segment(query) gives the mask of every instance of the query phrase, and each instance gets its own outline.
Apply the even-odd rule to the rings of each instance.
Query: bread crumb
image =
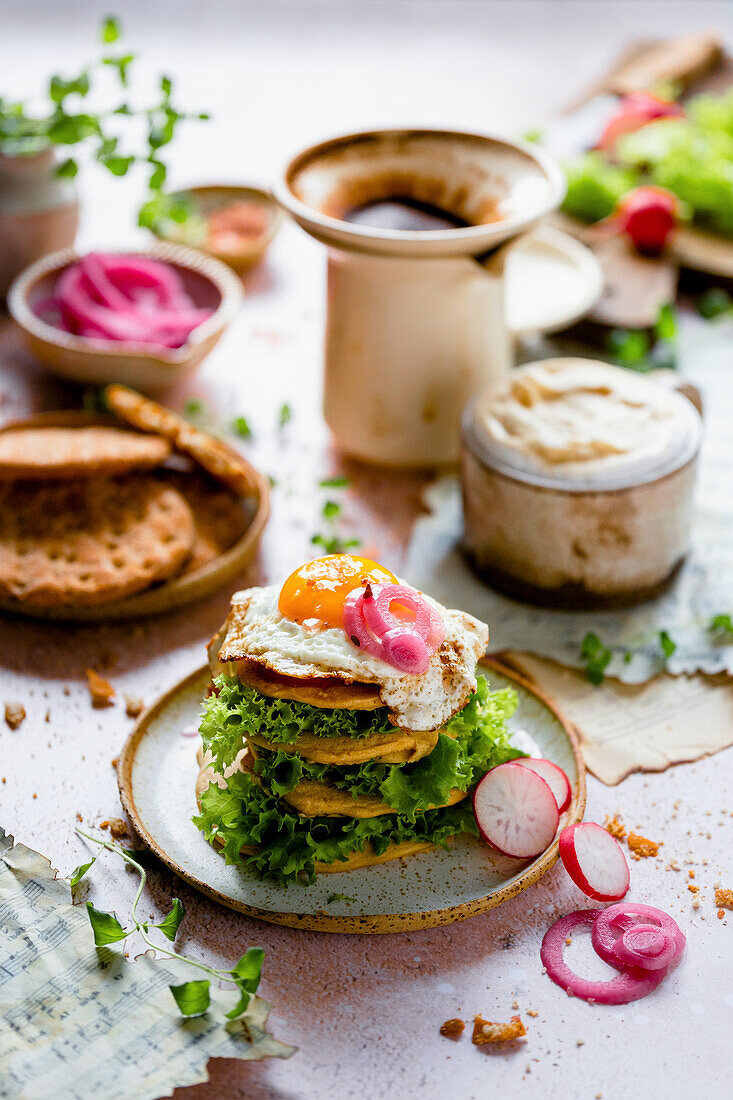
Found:
[[[119,761],[119,757],[114,757],[111,762],[111,766],[115,769],[117,768]]]
[[[527,1036],[526,1029],[518,1015],[513,1015],[508,1023],[498,1023],[485,1020],[480,1014],[474,1018],[474,1027],[472,1037],[472,1042],[477,1045],[500,1042],[510,1042]]]
[[[699,893],[700,887],[691,883],[687,885],[687,890],[694,894]]]
[[[701,904],[699,896],[694,896],[692,903],[692,907],[695,911],[699,910]]]
[[[83,818],[82,814],[78,811],[77,811],[75,816],[77,821],[81,823],[83,822]]]
[[[127,826],[125,821],[119,818],[113,818],[102,822],[99,827],[104,830],[108,829],[111,835],[115,839],[119,839],[127,836],[128,831]]]
[[[719,920],[720,920],[724,919],[725,913],[725,911],[721,908],[722,909],[718,909],[717,916]]]
[[[627,839],[627,843],[633,859],[638,860],[642,858],[648,858],[656,856],[663,842],[655,842],[633,832],[629,832]]]
[[[622,840],[626,837],[627,832],[623,822],[617,813],[612,816],[607,814],[604,822],[604,826],[609,833],[617,839]]]
[[[538,1010],[528,1009],[526,1014],[530,1017],[535,1018],[538,1016]]]
[[[102,677],[94,670],[90,668],[86,670],[89,690],[93,708],[103,708],[113,705],[113,700],[116,694],[115,690],[111,684]]]
[[[695,871],[691,869],[688,872],[688,877],[691,879],[695,879]]]
[[[26,712],[24,706],[20,703],[11,703],[5,704],[4,715],[5,721],[8,727],[12,730],[17,730],[26,719]]]
[[[127,717],[134,718],[139,716],[144,709],[144,703],[142,699],[125,694],[123,697],[126,705],[125,712]]]
[[[518,1009],[519,1007],[518,1001],[514,1000],[512,1003],[511,1007],[514,1009]]]
[[[451,1018],[443,1023],[440,1028],[440,1034],[454,1040],[461,1038],[465,1028],[465,1022],[458,1018]]]
[[[715,890],[715,905],[719,908],[733,910],[733,890],[717,887]]]
[[[681,868],[677,861],[673,860],[669,860],[671,861],[667,865],[666,870],[670,871],[679,872],[681,871]]]

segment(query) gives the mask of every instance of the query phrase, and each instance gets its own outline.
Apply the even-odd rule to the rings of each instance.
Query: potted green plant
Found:
[[[147,195],[139,214],[140,225],[150,226],[163,212],[168,219],[184,221],[188,211],[163,193],[167,173],[162,151],[172,140],[179,122],[187,118],[207,119],[206,114],[188,115],[177,110],[172,101],[172,82],[166,75],[160,76],[158,100],[146,108],[131,106],[128,100],[130,71],[135,55],[120,49],[121,27],[116,17],[106,17],[101,28],[102,49],[99,56],[72,79],[53,74],[47,84],[47,106],[39,112],[29,110],[24,103],[0,95],[0,297],[4,296],[14,277],[31,262],[48,252],[74,244],[79,212],[75,181],[80,164],[92,160],[116,176],[125,176],[133,165],[142,164],[147,170]],[[111,74],[122,98],[114,107],[101,109],[94,104],[106,74]],[[130,119],[143,120],[143,141],[128,148],[123,143]]]

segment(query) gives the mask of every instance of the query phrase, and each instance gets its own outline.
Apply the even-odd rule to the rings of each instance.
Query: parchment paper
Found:
[[[694,760],[733,745],[733,684],[726,675],[710,677],[701,674],[674,676],[664,674],[644,684],[630,685],[607,679],[595,688],[583,674],[545,659],[519,653],[502,654],[502,661],[525,675],[552,699],[578,732],[586,767],[606,785],[615,785],[633,771],[662,771],[672,764]]]
[[[182,1086],[207,1081],[206,1063],[212,1057],[255,1059],[290,1056],[295,1049],[275,1040],[264,1028],[270,1005],[254,996],[244,1018],[231,1024],[223,1019],[231,1005],[234,994],[211,987],[211,1007],[203,1017],[181,1020],[168,986],[192,979],[192,968],[173,961],[154,961],[148,953],[133,961],[125,958],[121,949],[95,948],[86,909],[72,905],[69,883],[56,877],[47,859],[0,831],[0,1047],[0,1097],[16,1100],[81,1100],[98,1097],[108,1100],[152,1100]]]
[[[705,407],[705,435],[697,491],[692,550],[674,586],[663,596],[633,609],[609,612],[568,612],[537,609],[497,594],[475,576],[460,552],[462,517],[458,478],[448,477],[434,482],[426,492],[427,515],[415,524],[405,569],[406,579],[447,605],[463,608],[489,623],[491,652],[508,649],[531,652],[573,667],[582,667],[580,644],[587,631],[595,631],[606,645],[635,651],[627,662],[621,652],[615,654],[606,672],[628,684],[642,683],[665,670],[674,675],[686,672],[733,672],[733,644],[721,644],[707,628],[712,615],[733,612],[733,333],[733,325],[726,321],[694,326],[682,342],[680,357],[685,375],[702,391]],[[668,631],[678,647],[665,664],[657,636],[662,629]],[[726,330],[732,339],[720,339]]]

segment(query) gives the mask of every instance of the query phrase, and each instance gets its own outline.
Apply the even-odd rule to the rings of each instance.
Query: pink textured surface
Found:
[[[273,1031],[302,1049],[290,1062],[255,1065],[211,1062],[209,1084],[176,1092],[177,1100],[377,1100],[382,1097],[469,1098],[496,1095],[579,1100],[726,1094],[727,1041],[733,1022],[733,913],[717,921],[712,884],[733,885],[733,749],[715,757],[656,776],[634,776],[614,790],[589,782],[588,819],[619,810],[629,827],[664,843],[659,859],[633,862],[630,898],[670,910],[689,938],[685,961],[649,999],[628,1007],[604,1008],[571,1000],[542,974],[538,946],[550,922],[585,902],[559,865],[527,893],[483,917],[441,929],[380,938],[318,935],[261,925],[212,904],[159,868],[152,873],[146,908],[160,914],[177,894],[187,907],[180,945],[193,955],[232,962],[251,944],[267,951],[262,992],[274,1004]],[[295,9],[226,3],[204,7],[179,1],[177,5],[122,4],[132,39],[146,44],[148,57],[186,82],[187,102],[216,110],[216,123],[186,132],[174,155],[174,181],[184,183],[210,172],[224,180],[268,176],[292,149],[320,135],[392,119],[521,130],[563,103],[632,35],[658,29],[659,3],[462,3],[302,5]],[[112,761],[130,729],[122,698],[124,692],[149,700],[201,663],[204,644],[226,613],[227,593],[153,622],[77,628],[0,619],[0,703],[23,701],[29,716],[15,733],[0,724],[0,823],[68,873],[84,851],[72,832],[77,811],[91,827],[120,813]],[[288,226],[278,237],[267,265],[249,277],[243,313],[189,389],[222,418],[246,414],[256,435],[247,453],[276,480],[273,515],[260,562],[242,582],[280,578],[310,552],[309,536],[321,528],[319,478],[342,470],[321,425],[319,384],[323,281],[323,250]],[[361,535],[366,550],[397,569],[419,501],[420,479],[346,467],[355,484],[344,499],[343,532]],[[60,13],[47,3],[49,33],[39,42],[38,11],[3,13],[8,41],[7,84],[20,94],[64,60],[70,70],[82,56],[92,5],[71,2]],[[75,396],[32,365],[5,321],[0,322],[0,415],[6,419],[33,409],[65,407]],[[136,186],[88,174],[83,246],[131,243]],[[469,1024],[475,1013],[500,1022],[518,1011],[528,1028],[527,1040],[508,1049],[471,1046]],[[132,878],[111,862],[93,878],[95,905],[126,912],[134,890]],[[723,22],[723,3],[665,4],[665,32]],[[107,674],[119,692],[114,708],[91,710],[84,673],[106,653],[118,656]],[[470,1022],[457,1044],[439,1036],[440,1023],[456,1015]],[[282,401],[293,406],[293,421],[281,434],[274,429]],[[687,871],[694,870],[702,904],[694,912]],[[186,395],[174,391],[168,401],[179,409]],[[588,975],[605,972],[588,958]],[[671,859],[682,869],[664,871]]]

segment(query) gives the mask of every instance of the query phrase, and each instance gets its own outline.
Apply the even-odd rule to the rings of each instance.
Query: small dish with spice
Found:
[[[169,196],[172,205],[168,214],[158,219],[152,230],[159,239],[195,247],[225,263],[241,276],[263,258],[282,221],[283,211],[267,191],[255,187],[227,185],[207,185],[176,192]]]

